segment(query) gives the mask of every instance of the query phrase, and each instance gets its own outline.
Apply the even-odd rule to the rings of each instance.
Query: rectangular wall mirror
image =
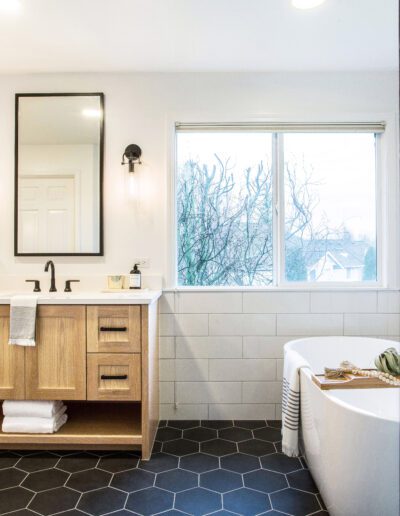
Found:
[[[15,211],[14,248],[16,256],[32,256],[103,255],[102,193],[104,133],[104,95],[100,93],[59,93],[53,94],[16,94],[15,131]]]

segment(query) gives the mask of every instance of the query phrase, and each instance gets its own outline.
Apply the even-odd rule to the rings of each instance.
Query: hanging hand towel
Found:
[[[48,418],[52,417],[59,412],[60,409],[64,406],[62,401],[41,401],[19,400],[4,400],[2,406],[4,416],[15,417],[33,417]]]
[[[50,418],[24,417],[4,417],[2,427],[2,431],[5,433],[51,433],[57,432],[66,422],[68,418],[67,414],[65,413],[66,407],[64,406],[56,415]]]
[[[10,331],[9,344],[12,344],[24,346],[35,346],[35,334],[36,318],[37,296],[24,296],[15,296],[11,299],[10,308]]]
[[[282,405],[282,450],[284,454],[290,457],[294,457],[299,455],[299,439],[298,434],[299,430],[300,410],[300,369],[304,367],[309,367],[309,364],[294,350],[285,351],[284,362],[283,384]]]

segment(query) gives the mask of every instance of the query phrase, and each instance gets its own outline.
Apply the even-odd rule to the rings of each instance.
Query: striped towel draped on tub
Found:
[[[285,350],[284,361],[283,386],[282,403],[282,452],[288,456],[294,457],[299,455],[299,435],[300,409],[300,369],[304,367],[309,367],[308,362],[294,350]]]

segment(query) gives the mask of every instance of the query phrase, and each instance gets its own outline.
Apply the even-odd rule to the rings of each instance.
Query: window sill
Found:
[[[380,285],[355,285],[351,286],[339,285],[320,285],[316,286],[312,285],[303,285],[289,286],[255,287],[242,287],[238,286],[232,287],[213,287],[207,286],[203,287],[195,286],[183,286],[163,288],[163,292],[266,292],[297,292],[301,291],[324,292],[357,292],[380,291],[400,291],[399,287],[384,287]]]

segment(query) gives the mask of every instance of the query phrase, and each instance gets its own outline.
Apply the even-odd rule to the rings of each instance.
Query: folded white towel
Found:
[[[9,344],[14,344],[24,346],[35,346],[35,333],[36,319],[37,297],[36,295],[21,295],[12,297],[10,305],[10,329]]]
[[[41,401],[19,400],[4,400],[2,406],[4,416],[15,417],[31,417],[50,418],[60,411],[60,410],[64,405],[61,400],[55,401]]]
[[[6,417],[3,419],[2,430],[5,433],[53,433],[58,431],[66,422],[68,418],[67,414],[65,412],[66,407],[60,411],[62,413],[51,418],[21,417]]]
[[[300,369],[304,367],[309,367],[308,362],[299,354],[293,350],[285,350],[284,359],[283,387],[282,402],[282,452],[288,456],[294,457],[299,455],[299,441],[298,434],[299,430],[300,408]]]

